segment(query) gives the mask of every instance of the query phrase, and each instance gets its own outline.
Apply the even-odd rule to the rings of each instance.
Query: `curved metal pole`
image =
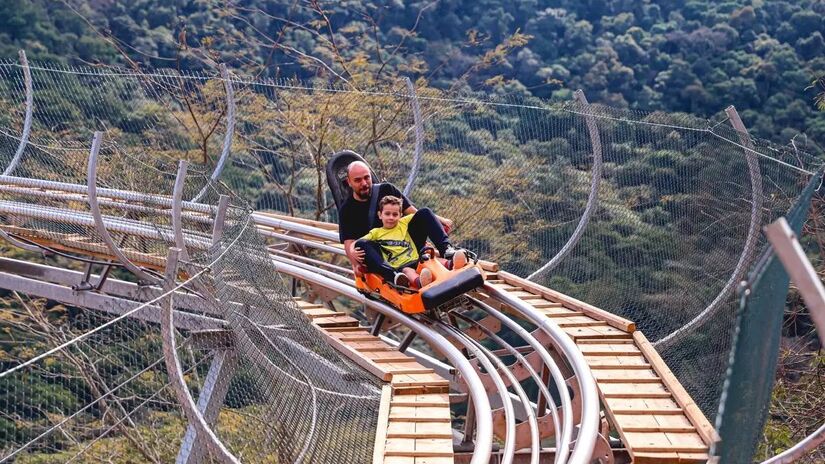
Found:
[[[240,461],[229,452],[211,429],[197,407],[185,383],[181,366],[178,358],[174,332],[173,311],[173,291],[180,249],[170,248],[167,263],[166,280],[164,284],[164,290],[170,293],[162,307],[161,327],[164,359],[172,386],[188,420],[196,429],[199,437],[203,437],[206,441],[206,445],[213,456],[223,463],[230,464],[240,464]]]
[[[763,462],[762,464],[789,464],[795,462],[824,443],[825,443],[825,423],[820,428],[804,439],[792,447],[777,455]]]
[[[404,196],[409,196],[414,185],[420,166],[423,150],[423,124],[420,105],[413,83],[408,77],[404,77],[410,99],[413,112],[415,135],[414,157],[410,172],[405,186],[403,192]]]
[[[174,236],[176,246],[180,251],[180,255],[181,259],[188,262],[190,258],[186,247],[182,230],[182,198],[186,175],[188,167],[188,161],[180,159],[173,191],[171,217]]]
[[[15,169],[23,154],[29,138],[31,130],[33,107],[33,89],[31,71],[24,50],[19,50],[19,56],[23,71],[26,94],[26,110],[23,129],[18,147],[14,156],[5,170],[2,175],[9,175]]]
[[[582,464],[589,463],[596,443],[596,437],[599,432],[599,415],[600,409],[598,392],[593,375],[582,353],[578,349],[570,337],[556,324],[541,314],[528,304],[504,291],[498,289],[487,283],[483,286],[484,292],[501,302],[505,303],[523,316],[529,321],[540,328],[551,337],[571,366],[579,382],[581,392],[582,415],[580,429],[570,459],[571,464]],[[561,394],[565,413],[565,419],[557,456],[562,454],[566,457],[572,434],[573,415],[569,396]],[[545,361],[551,368],[551,373],[556,379],[557,384],[564,384],[564,380],[554,363]]]
[[[569,393],[567,389],[566,382],[559,383],[557,378],[562,377],[560,370],[555,361],[545,347],[534,338],[528,331],[515,321],[500,311],[474,298],[468,297],[472,302],[500,321],[517,335],[528,343],[539,355],[551,373],[558,370],[559,376],[553,375],[554,382],[559,393],[562,398],[562,407],[565,420],[573,421],[572,410],[572,406],[566,410],[564,407],[564,398],[567,397],[569,402]],[[538,377],[537,384],[547,400],[551,412],[551,416],[557,435],[561,441],[562,430],[561,421],[557,412],[558,407],[544,382],[535,374]],[[535,373],[530,364],[525,361],[524,364],[531,372]],[[559,456],[557,452],[555,462],[559,462]]]
[[[746,148],[745,153],[751,185],[751,208],[750,223],[744,247],[736,266],[729,279],[714,300],[699,314],[683,326],[652,344],[658,349],[663,349],[677,342],[717,312],[723,305],[739,283],[744,277],[755,253],[762,216],[763,196],[762,178],[756,152],[754,150],[752,141],[737,111],[733,106],[730,106],[725,110],[733,126],[738,133],[742,144]]]
[[[220,64],[220,71],[225,88],[227,113],[226,133],[224,138],[222,151],[219,159],[210,177],[210,182],[216,181],[221,174],[230,153],[235,124],[235,114],[236,110],[235,106],[234,93],[229,73],[225,64]],[[208,190],[209,186],[209,181],[191,201],[198,202]]]
[[[534,280],[546,274],[556,267],[572,250],[581,238],[592,216],[598,205],[598,193],[602,176],[603,153],[598,127],[593,114],[588,114],[585,118],[591,142],[594,160],[591,177],[591,185],[586,207],[573,233],[565,244],[547,263],[527,277],[528,280]],[[575,95],[576,100],[584,106],[589,107],[589,104],[582,90],[576,90]]]
[[[495,365],[491,362],[489,353],[484,349],[477,346],[472,339],[468,337],[459,330],[438,320],[433,320],[434,326],[444,332],[451,338],[464,347],[473,355],[476,357],[492,380],[501,399],[504,410],[506,431],[505,435],[505,444],[501,460],[501,464],[512,464],[514,459],[515,447],[515,411],[506,385],[499,374],[498,370]]]
[[[467,384],[470,395],[478,412],[476,416],[476,437],[475,448],[470,464],[488,464],[492,450],[492,442],[493,432],[491,407],[483,384],[471,364],[456,347],[442,336],[436,333],[428,326],[408,316],[385,304],[366,298],[350,285],[346,285],[321,277],[316,273],[304,270],[284,263],[273,262],[277,271],[324,287],[358,303],[363,304],[376,311],[390,317],[414,331],[436,351],[444,355],[453,365],[462,376]]]
[[[120,249],[110,235],[104,223],[97,197],[96,177],[97,171],[97,161],[103,134],[98,130],[94,135],[88,163],[87,181],[88,193],[88,202],[93,216],[96,229],[101,238],[109,249],[126,268],[147,283],[157,282],[158,279],[150,275],[131,262]]]

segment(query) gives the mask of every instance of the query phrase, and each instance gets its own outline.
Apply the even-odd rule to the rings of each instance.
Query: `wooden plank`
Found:
[[[308,225],[327,230],[338,231],[338,225],[334,223],[331,223],[290,216],[271,212],[259,211],[255,211],[254,214],[258,215],[267,216],[285,221]]]
[[[660,383],[603,383],[598,386],[604,398],[671,398],[671,393]]]
[[[327,343],[348,358],[381,380],[386,381],[392,380],[392,374],[384,369],[377,363],[357,351],[329,334],[324,329],[319,330],[327,339]]]
[[[322,317],[312,320],[313,324],[323,328],[332,327],[359,327],[359,321],[349,316],[331,316],[329,317]]]
[[[397,406],[420,407],[426,406],[431,407],[445,406],[449,407],[449,394],[422,394],[418,395],[394,395],[392,405]]]
[[[436,407],[419,407],[397,406],[390,405],[389,421],[420,422],[440,422],[451,423],[450,410],[442,406]]]
[[[409,422],[391,421],[387,430],[387,437],[390,438],[452,438],[452,430],[450,424],[445,422]]]
[[[696,430],[686,417],[673,415],[618,415],[614,418],[622,424],[622,429],[626,432],[691,432],[695,434]]]
[[[572,338],[578,343],[578,339],[629,339],[630,335],[627,333],[613,327],[563,327],[562,329]]]
[[[532,293],[519,289],[515,290],[508,293],[512,296],[528,302],[531,300],[542,300],[545,298],[541,295]]]
[[[681,464],[679,453],[675,452],[654,453],[647,452],[641,453],[633,454],[633,464]]]
[[[638,347],[650,363],[668,390],[672,392],[676,401],[685,412],[688,418],[695,427],[705,443],[709,447],[714,443],[720,440],[719,435],[690,396],[684,389],[678,380],[643,334],[639,332],[632,335]]]
[[[606,368],[610,366],[616,366],[616,368],[620,368],[624,367],[633,368],[637,366],[645,366],[649,368],[650,366],[642,355],[626,355],[622,356],[616,355],[602,355],[594,356],[585,354],[585,359],[590,366],[593,367]]]
[[[529,304],[539,310],[562,309],[569,311],[576,314],[585,314],[580,311],[576,311],[568,308],[564,308],[563,303],[553,302],[544,299],[542,300],[530,301]]]
[[[586,357],[603,356],[625,356],[641,354],[641,351],[633,345],[622,343],[613,344],[607,343],[596,343],[592,344],[582,343],[578,345],[580,350]]]
[[[393,387],[425,386],[428,387],[445,386],[449,386],[449,381],[440,377],[434,373],[428,373],[424,374],[405,374],[393,375],[392,380]]]
[[[635,323],[561,293],[546,288],[527,280],[506,272],[502,271],[498,273],[500,278],[509,284],[515,286],[541,294],[547,299],[551,301],[563,303],[565,307],[581,311],[590,316],[598,320],[603,320],[613,327],[628,333],[635,331]]]
[[[683,410],[673,399],[659,398],[605,398],[604,402],[606,406],[610,408],[615,415],[624,414],[683,414]]]
[[[488,261],[482,260],[478,260],[478,264],[484,271],[494,273],[498,273],[500,269],[499,265],[496,263]]]
[[[373,457],[373,464],[380,464],[384,462],[384,454],[388,430],[390,404],[392,397],[392,387],[386,383],[382,388],[378,414],[378,423],[376,429]]]
[[[454,464],[454,457],[415,457],[415,464]]]
[[[434,373],[433,369],[425,367],[415,361],[411,361],[409,362],[396,362],[382,363],[381,367],[394,375],[403,374],[425,374]]]
[[[550,308],[538,308],[538,312],[549,318],[564,318],[574,316],[583,316],[585,313],[570,310],[566,308],[558,307],[559,308],[552,307]]]
[[[576,341],[576,345],[602,345],[606,344],[615,345],[622,345],[620,344],[628,345],[628,348],[635,348],[635,342],[630,335],[625,335],[627,336],[621,338],[603,339],[583,339]]]
[[[702,453],[707,452],[708,448],[702,440],[698,433],[694,432],[683,433],[675,432],[625,432],[625,436],[634,444],[633,451],[640,452],[695,452]]]

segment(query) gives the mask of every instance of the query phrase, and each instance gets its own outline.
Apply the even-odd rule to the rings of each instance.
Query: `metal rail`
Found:
[[[426,325],[384,304],[367,298],[356,290],[350,285],[346,285],[292,265],[279,262],[274,262],[276,270],[305,281],[319,285],[354,301],[363,304],[380,313],[391,317],[409,328],[430,344],[437,351],[444,355],[460,373],[465,381],[478,413],[476,417],[476,437],[475,448],[471,462],[473,464],[487,464],[492,450],[492,429],[491,407],[484,387],[480,379],[470,363],[456,347],[442,336],[435,333]]]
[[[570,364],[579,382],[582,408],[582,418],[580,427],[569,462],[573,464],[584,464],[590,461],[596,442],[596,437],[599,432],[599,421],[600,403],[595,381],[583,355],[578,349],[571,338],[556,324],[538,312],[530,305],[504,291],[498,289],[486,283],[482,289],[489,295],[511,307],[550,336],[562,354]],[[561,461],[565,462],[568,451],[566,445],[572,437],[572,426],[573,422],[572,411],[569,397],[562,395],[562,399],[567,401],[566,409],[571,409],[571,414],[565,414],[565,418],[558,453]],[[551,369],[551,373],[556,379],[556,383],[563,384],[564,380],[556,369]],[[550,367],[554,365],[544,360]]]

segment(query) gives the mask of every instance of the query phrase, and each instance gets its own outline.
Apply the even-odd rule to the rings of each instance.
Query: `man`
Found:
[[[356,248],[356,241],[369,233],[373,226],[373,220],[370,216],[370,206],[372,201],[373,182],[368,165],[360,161],[356,161],[347,166],[347,182],[353,192],[351,197],[346,200],[339,210],[339,240],[344,244],[346,254],[355,272],[360,275],[360,265],[365,265],[368,272],[378,273],[392,283],[395,270],[387,269],[380,250],[377,246],[361,243]],[[409,234],[418,249],[423,248],[428,237],[444,259],[451,259],[459,250],[452,246],[447,235],[454,225],[451,220],[437,216],[428,208],[418,209],[391,183],[383,183],[378,187],[376,205],[385,196],[392,195],[402,199],[402,214],[407,215],[414,214],[409,223]]]

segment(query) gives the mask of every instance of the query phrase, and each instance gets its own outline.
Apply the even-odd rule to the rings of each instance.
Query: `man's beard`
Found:
[[[364,201],[370,199],[371,189],[367,189],[365,193],[366,194],[362,194],[356,191],[355,190],[355,195],[358,200]]]

